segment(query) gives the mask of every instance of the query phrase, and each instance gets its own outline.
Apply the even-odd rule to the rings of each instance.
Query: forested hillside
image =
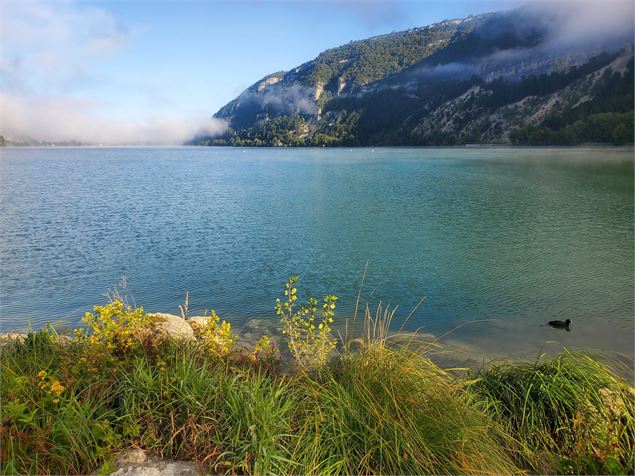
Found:
[[[222,137],[198,137],[192,142],[204,145],[279,146],[449,145],[475,143],[550,144],[570,145],[591,142],[621,144],[633,142],[633,36],[628,34],[562,40],[558,32],[567,23],[564,10],[542,12],[530,7],[522,7],[514,10],[454,20],[354,42],[325,51],[316,58],[288,72],[277,72],[263,78],[217,112],[215,117],[226,121],[229,127]]]

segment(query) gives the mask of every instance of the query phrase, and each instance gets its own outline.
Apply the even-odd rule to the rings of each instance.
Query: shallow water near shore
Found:
[[[270,149],[185,148],[9,148],[0,150],[0,325],[5,332],[62,320],[68,325],[77,325],[84,311],[105,301],[103,294],[125,274],[129,292],[146,310],[176,313],[188,290],[191,315],[213,309],[239,329],[253,319],[276,320],[272,305],[289,275],[300,275],[299,298],[335,293],[339,298],[338,318],[350,317],[366,261],[369,266],[361,302],[400,304],[394,326],[398,327],[423,296],[427,298],[403,328],[441,335],[456,328],[446,339],[487,358],[533,356],[550,340],[572,347],[633,354],[633,148],[523,149],[485,148]],[[571,333],[545,326],[548,320],[572,318]]]

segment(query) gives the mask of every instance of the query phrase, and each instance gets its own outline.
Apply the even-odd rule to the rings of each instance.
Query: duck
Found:
[[[566,319],[565,321],[557,320],[553,320],[548,322],[549,325],[556,328],[563,328],[570,331],[569,327],[571,323],[571,319]]]

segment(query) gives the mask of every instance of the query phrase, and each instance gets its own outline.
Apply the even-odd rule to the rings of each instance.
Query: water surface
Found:
[[[365,264],[369,263],[363,302],[400,304],[398,319],[403,319],[423,296],[427,299],[405,327],[440,334],[468,321],[488,320],[461,327],[449,337],[492,355],[531,353],[551,339],[573,346],[633,353],[633,149],[409,149],[399,148],[355,149],[111,148],[7,148],[0,151],[0,317],[3,332],[63,319],[73,326],[92,305],[104,302],[103,293],[125,274],[130,292],[147,310],[177,313],[188,289],[192,314],[213,308],[238,327],[252,319],[274,320],[273,303],[288,275],[300,274],[300,291],[319,295],[331,292],[339,296],[340,316],[349,316],[354,306],[355,295]],[[572,318],[572,332],[559,332],[543,325],[547,320]]]

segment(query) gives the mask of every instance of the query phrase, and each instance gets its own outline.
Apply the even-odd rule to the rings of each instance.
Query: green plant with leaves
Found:
[[[223,356],[229,355],[235,347],[237,343],[237,336],[232,333],[230,323],[221,319],[216,312],[212,310],[210,316],[208,316],[205,323],[193,326],[194,333],[198,340],[203,346],[207,350],[214,355]]]
[[[266,368],[273,369],[279,365],[280,361],[280,352],[278,347],[274,341],[267,335],[263,335],[256,343],[250,356],[254,362],[263,366]]]
[[[620,378],[613,363],[584,354],[565,351],[553,358],[529,363],[495,363],[476,373],[459,374],[441,369],[409,338],[404,345],[388,334],[395,309],[379,307],[373,316],[367,308],[364,317],[365,339],[363,345],[327,361],[334,344],[331,327],[336,299],[328,295],[320,308],[315,298],[297,309],[297,278],[291,278],[285,287],[285,300],[276,303],[294,357],[301,358],[298,372],[280,373],[278,349],[266,335],[253,347],[209,352],[223,327],[215,312],[209,322],[209,340],[174,341],[160,336],[149,345],[127,347],[119,329],[129,320],[143,319],[143,315],[117,303],[97,310],[89,321],[93,333],[76,340],[63,339],[51,326],[0,347],[0,474],[104,474],[115,469],[116,453],[127,448],[140,448],[157,457],[193,461],[212,474],[520,474],[531,473],[624,474],[633,470],[634,392],[631,384]],[[319,363],[319,371],[302,371]]]
[[[333,295],[328,295],[323,298],[323,303],[321,307],[321,320],[317,323],[318,301],[314,298],[309,298],[307,302],[296,309],[298,276],[292,276],[285,285],[284,294],[284,300],[276,299],[275,309],[282,322],[282,331],[289,339],[288,346],[299,366],[303,368],[310,368],[323,365],[328,361],[329,354],[335,347],[335,339],[333,335],[331,326],[335,312],[337,297]]]
[[[3,348],[0,354],[0,402],[1,406],[0,443],[0,474],[86,474],[96,469],[105,457],[119,446],[120,438],[115,428],[115,393],[113,389],[112,373],[104,373],[90,383],[93,374],[77,376],[73,364],[81,354],[80,347],[92,345],[85,341],[71,344],[61,340],[54,330],[48,328],[30,333],[24,340]]]

